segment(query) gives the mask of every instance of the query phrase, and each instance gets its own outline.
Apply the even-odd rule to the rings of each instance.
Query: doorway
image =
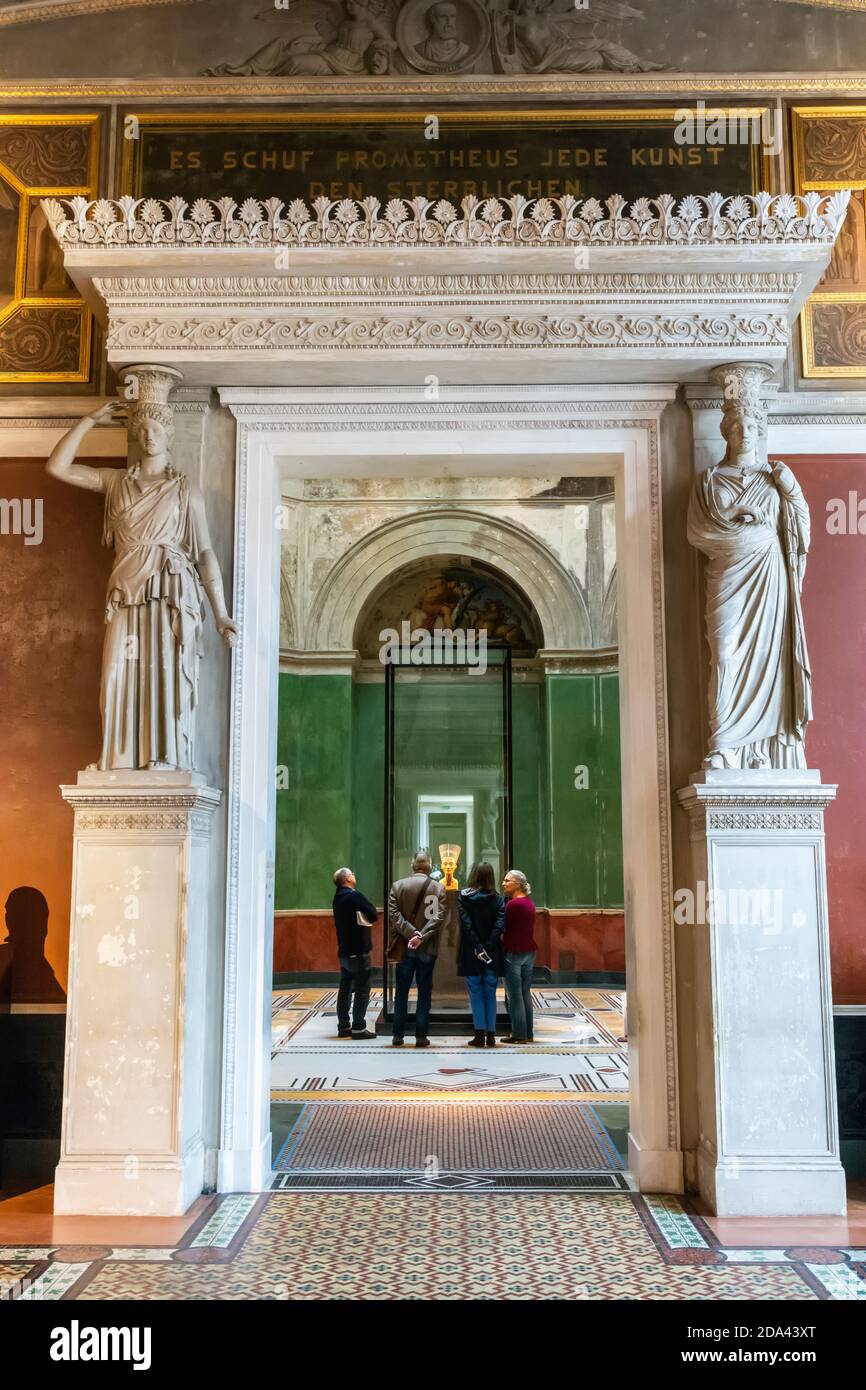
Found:
[[[629,1122],[629,1166],[642,1189],[681,1191],[682,1159],[678,1145],[670,873],[657,428],[673,388],[656,387],[446,388],[435,404],[408,390],[396,395],[368,389],[223,391],[238,420],[238,615],[268,640],[240,646],[233,679],[232,783],[229,801],[229,893],[226,946],[228,979],[257,976],[257,992],[243,994],[244,1007],[264,1010],[271,951],[265,872],[275,819],[272,769],[278,711],[272,664],[278,644],[280,579],[273,518],[279,500],[278,479],[309,476],[311,458],[327,477],[381,478],[412,477],[420,493],[427,479],[598,475],[600,461],[615,480],[617,550],[622,558],[617,587],[622,649],[620,721],[622,739],[623,829],[627,954],[636,998],[634,1087]],[[525,591],[531,593],[545,631],[545,654],[553,667],[558,651],[580,647],[583,615],[573,584],[544,547],[504,515],[484,515],[485,507],[452,499],[413,519],[394,516],[371,542],[362,537],[334,567],[309,619],[306,635],[324,656],[316,667],[351,672],[356,603],[373,593],[401,558],[453,551],[495,564],[506,554]],[[260,1052],[241,1023],[227,1028],[226,1151],[219,1185],[237,1187],[245,1154],[258,1153],[259,1173],[270,1150],[266,1113],[237,1109],[242,1076],[251,1075],[243,1095],[255,1095]],[[233,1016],[241,997],[232,994],[227,1006]],[[460,431],[460,453],[453,452],[454,430]],[[251,851],[262,844],[264,859]]]

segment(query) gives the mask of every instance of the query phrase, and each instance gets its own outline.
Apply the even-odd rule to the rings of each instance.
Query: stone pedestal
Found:
[[[208,869],[212,816],[222,796],[197,774],[184,772],[80,772],[77,784],[60,789],[75,813],[67,1035],[61,1156],[55,1179],[56,1213],[176,1215],[183,1213],[202,1190],[204,1169],[202,1125]]]
[[[456,1011],[463,1018],[469,1010],[468,994],[465,982],[457,973],[460,938],[460,925],[458,905],[458,889],[446,890],[446,910],[439,937],[436,965],[433,978],[432,1009],[437,1014],[442,1011]]]
[[[719,1216],[841,1214],[845,1208],[845,1182],[839,1158],[835,1092],[824,847],[823,811],[835,796],[835,787],[822,785],[818,771],[719,771],[700,772],[677,796],[690,817],[694,883],[674,896],[676,932],[695,932],[698,1087],[701,1131],[697,1162],[699,1192]]]

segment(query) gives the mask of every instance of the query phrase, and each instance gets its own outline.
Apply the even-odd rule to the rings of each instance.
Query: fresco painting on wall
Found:
[[[540,645],[537,621],[527,601],[511,586],[506,587],[500,578],[463,566],[454,566],[431,573],[411,575],[390,586],[387,591],[369,605],[362,631],[357,638],[359,650],[366,659],[377,658],[382,643],[381,632],[389,628],[400,632],[402,623],[408,622],[412,630],[434,631],[438,629],[484,632],[489,643],[508,643],[515,656],[533,656]]]

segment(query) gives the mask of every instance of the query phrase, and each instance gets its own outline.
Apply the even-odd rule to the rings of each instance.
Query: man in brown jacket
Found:
[[[414,856],[411,875],[395,882],[390,889],[388,907],[390,934],[388,957],[396,966],[393,1046],[403,1046],[409,991],[414,980],[417,990],[415,1029],[417,1047],[430,1046],[427,1035],[432,993],[432,983],[440,930],[445,915],[446,895],[444,887],[431,877],[432,862],[428,851],[420,851]]]

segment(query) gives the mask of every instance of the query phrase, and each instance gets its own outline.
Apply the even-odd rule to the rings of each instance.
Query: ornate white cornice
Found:
[[[389,384],[474,381],[542,383],[698,380],[712,367],[747,357],[777,365],[785,361],[792,323],[825,269],[848,204],[847,192],[829,194],[684,197],[586,199],[464,198],[459,208],[444,200],[317,199],[311,208],[302,201],[210,199],[46,200],[44,207],[64,253],[66,267],[84,297],[108,320],[108,359],[118,372],[140,359],[182,369],[189,385],[375,383],[387,361]]]
[[[621,195],[611,195],[603,205],[596,199],[578,200],[572,197],[528,199],[519,194],[506,199],[465,197],[458,208],[446,200],[391,198],[384,207],[378,198],[332,200],[319,196],[310,207],[298,197],[287,206],[275,196],[263,202],[249,197],[240,206],[229,196],[214,200],[199,197],[191,206],[179,196],[167,200],[126,198],[89,201],[83,197],[42,200],[46,216],[61,245],[218,247],[345,246],[372,248],[439,245],[471,249],[481,245],[528,246],[693,245],[699,243],[750,245],[754,241],[832,244],[846,214],[850,193],[841,190],[826,196],[759,193],[726,198],[719,194],[639,198],[629,205]]]

